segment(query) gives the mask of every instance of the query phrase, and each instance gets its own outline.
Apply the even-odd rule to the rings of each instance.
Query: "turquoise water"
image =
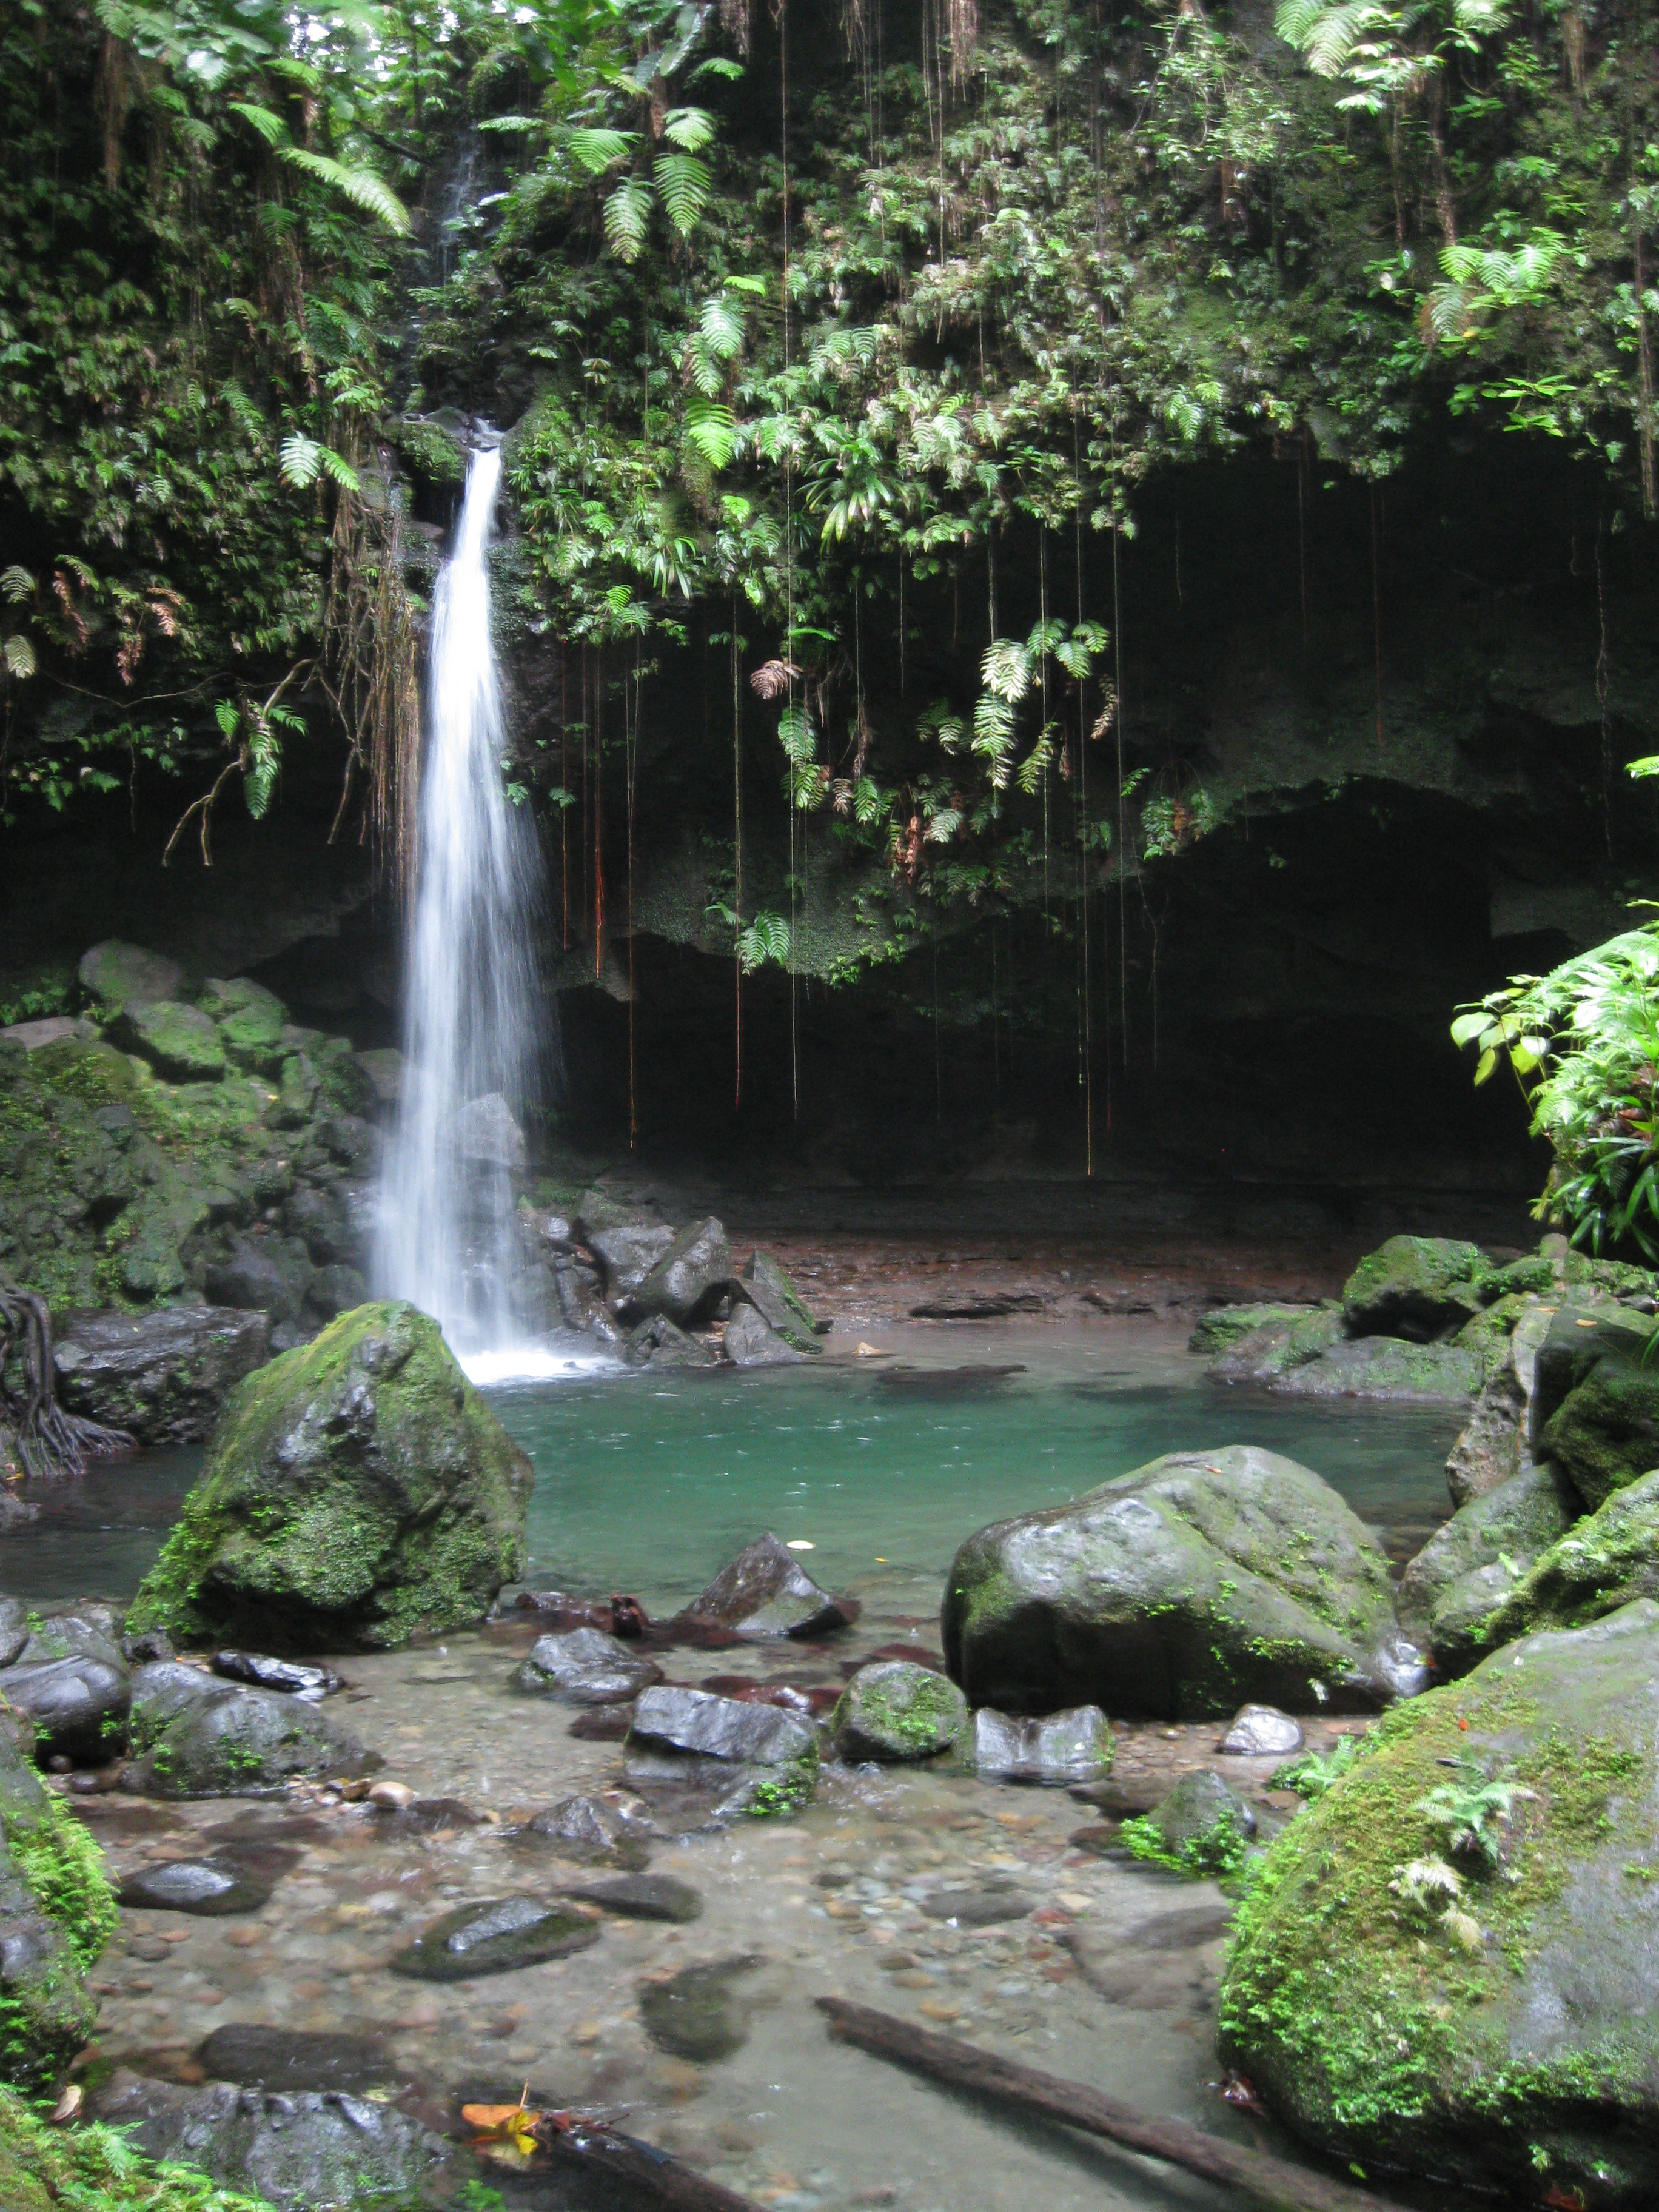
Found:
[[[499,1413],[536,1463],[526,1581],[584,1592],[631,1589],[653,1612],[683,1605],[744,1544],[765,1528],[815,1547],[802,1559],[818,1581],[845,1591],[912,1583],[919,1612],[931,1607],[956,1546],[983,1522],[1060,1501],[1170,1451],[1252,1443],[1285,1453],[1323,1474],[1403,1559],[1449,1511],[1443,1466],[1460,1422],[1443,1411],[1284,1401],[1216,1390],[1183,1358],[1064,1355],[1054,1346],[1023,1372],[1000,1372],[1020,1351],[998,1346],[957,1367],[869,1370],[848,1363],[820,1369],[593,1378],[491,1394]]]

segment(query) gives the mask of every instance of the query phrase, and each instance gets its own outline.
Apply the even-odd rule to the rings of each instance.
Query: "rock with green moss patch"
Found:
[[[1462,1674],[1491,1648],[1485,1625],[1540,1556],[1565,1534],[1578,1514],[1578,1501],[1550,1464],[1528,1467],[1510,1480],[1470,1500],[1441,1528],[1407,1566],[1401,1584],[1398,1611],[1407,1631],[1431,1649],[1438,1668],[1448,1674]]]
[[[1385,1334],[1425,1344],[1464,1325],[1481,1307],[1479,1285],[1489,1269],[1484,1254],[1474,1243],[1402,1234],[1391,1238],[1360,1261],[1343,1288],[1342,1304],[1350,1332],[1357,1337]]]
[[[1117,1840],[1133,1857],[1191,1877],[1237,1875],[1242,1869],[1259,1827],[1255,1812],[1223,1778],[1211,1770],[1186,1775],[1150,1814],[1123,1822]]]
[[[1613,1310],[1565,1310],[1557,1313],[1537,1356],[1531,1419],[1534,1449],[1556,1461],[1586,1504],[1594,1510],[1614,1491],[1659,1466],[1659,1345],[1653,1320]]]
[[[159,1000],[125,1007],[111,1026],[110,1035],[117,1043],[148,1061],[162,1076],[179,1083],[216,1080],[223,1075],[227,1064],[226,1048],[216,1025],[198,1009],[175,1000]]]
[[[21,1753],[0,1734],[0,2076],[17,2088],[44,2088],[56,2079],[90,2033],[98,2009],[85,1987],[84,1971],[100,1954],[116,1924],[115,1905],[97,1846],[33,1773]]]
[[[81,958],[77,972],[81,987],[106,1016],[112,1016],[125,1007],[162,1000],[179,1000],[185,984],[182,966],[172,958],[118,939],[108,939],[91,947]]]
[[[1659,1765],[1659,1605],[1644,1601],[1578,1632],[1537,1634],[1495,1653],[1464,1680],[1388,1715],[1354,1765],[1273,1843],[1240,1911],[1220,2002],[1219,2049],[1297,2134],[1337,2157],[1493,2191],[1506,2202],[1532,2202],[1547,2181],[1559,2201],[1633,2209],[1659,2198],[1659,1855],[1652,1811]]]
[[[1581,1627],[1638,1599],[1659,1599],[1659,1470],[1616,1490],[1595,1513],[1576,1521],[1502,1592],[1480,1628],[1482,1644],[1489,1649],[1540,1629]]]
[[[318,1337],[248,1376],[232,1396],[199,1481],[128,1618],[131,1632],[161,1626],[181,1643],[240,1643],[289,1652],[396,1645],[419,1630],[439,1631],[483,1617],[501,1585],[520,1571],[531,1464],[463,1375],[431,1319],[405,1304],[378,1304],[342,1316]]]
[[[294,1777],[362,1776],[381,1762],[313,1705],[277,1692],[219,1684],[205,1694],[188,1696],[153,1735],[147,1753],[121,1771],[121,1788],[142,1796],[176,1800],[223,1796],[258,1797],[280,1795]]]
[[[1221,1306],[1202,1315],[1191,1332],[1188,1350],[1205,1357],[1214,1357],[1258,1330],[1287,1331],[1302,1323],[1316,1320],[1322,1310],[1310,1304],[1261,1303]]]
[[[238,1067],[265,1076],[276,1075],[289,1048],[283,1042],[283,1031],[288,1009],[274,994],[246,977],[226,981],[210,980],[198,1002],[201,1011],[216,1024],[225,1054]]]
[[[749,1299],[775,1332],[795,1351],[807,1354],[822,1353],[817,1336],[828,1330],[829,1323],[819,1322],[808,1307],[789,1274],[768,1254],[757,1249],[742,1272],[742,1283]]]
[[[890,1661],[864,1667],[853,1676],[833,1716],[831,1728],[842,1757],[854,1762],[913,1763],[952,1750],[963,1739],[969,1726],[968,1705],[959,1689],[935,1670],[905,1661]]]
[[[958,1550],[950,1572],[941,1622],[949,1669],[971,1700],[1028,1714],[1094,1703],[1115,1717],[1224,1718],[1249,1701],[1306,1712],[1326,1703],[1364,1707],[1420,1684],[1420,1661],[1398,1635],[1385,1557],[1377,1539],[1318,1475],[1279,1455],[1238,1445],[1208,1453],[1173,1454],[1064,1504],[982,1528]]]

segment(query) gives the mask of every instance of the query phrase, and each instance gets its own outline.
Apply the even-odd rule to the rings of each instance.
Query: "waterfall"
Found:
[[[382,1294],[407,1298],[437,1318],[457,1355],[502,1354],[526,1333],[512,1315],[511,1290],[519,1269],[512,1170],[525,1163],[518,1121],[535,1080],[538,1017],[530,946],[540,876],[532,830],[502,790],[503,729],[499,673],[491,637],[488,550],[501,465],[494,439],[471,451],[456,540],[434,593],[412,911],[405,982],[405,1062],[398,1116],[384,1169],[376,1255],[377,1285]]]

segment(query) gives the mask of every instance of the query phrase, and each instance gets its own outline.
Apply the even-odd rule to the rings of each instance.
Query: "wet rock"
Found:
[[[726,1356],[737,1366],[746,1368],[798,1363],[805,1356],[770,1325],[754,1305],[743,1302],[737,1305],[726,1323],[722,1344]]]
[[[1316,1474],[1256,1447],[1232,1446],[1212,1453],[1172,1454],[1067,1504],[983,1528],[960,1548],[951,1568],[941,1621],[946,1662],[971,1701],[1030,1714],[1090,1702],[1121,1717],[1224,1719],[1246,1702],[1270,1703],[1291,1711],[1385,1702],[1395,1694],[1402,1662],[1386,1559],[1377,1539]]]
[[[1340,2159],[1427,2177],[1442,2193],[1458,2182],[1517,2204],[1538,2197],[1543,2173],[1555,2199],[1635,2209],[1659,2199],[1659,2152],[1652,2085],[1659,2075],[1659,2012],[1653,2004],[1655,1838],[1651,1794],[1659,1754],[1659,1605],[1642,1601],[1577,1632],[1535,1633],[1493,1654],[1462,1682],[1404,1707],[1364,1758],[1277,1838],[1239,1915],[1221,1996],[1218,2040],[1224,2062],[1243,2072],[1294,2132]],[[1458,1850],[1448,1823],[1425,1819],[1422,1805],[1436,1790],[1467,1794],[1509,1777],[1534,1794],[1479,1819],[1482,1846]],[[1453,1878],[1413,1881],[1410,1869],[1437,1859]]]
[[[1510,1358],[1507,1358],[1490,1374],[1447,1460],[1448,1485],[1455,1505],[1460,1506],[1513,1479],[1532,1463],[1527,1448],[1529,1399]]]
[[[270,1322],[267,1313],[222,1307],[166,1307],[142,1316],[114,1311],[77,1315],[60,1331],[53,1352],[59,1399],[70,1412],[126,1431],[145,1444],[179,1443],[209,1436],[233,1387],[269,1358]]]
[[[4,1673],[3,1694],[14,1711],[25,1716],[34,1731],[38,1756],[65,1758],[76,1763],[96,1763],[110,1758],[123,1745],[131,1698],[130,1676],[124,1663],[78,1655],[51,1661],[20,1660]]]
[[[109,1894],[87,1863],[90,1849],[76,1823],[52,1799],[21,1751],[0,1732],[0,2061],[8,2084],[25,2092],[42,2090],[53,2083],[92,2031],[98,2008],[82,1979],[82,1958],[95,1955],[104,1932],[94,1918]]]
[[[618,1638],[591,1627],[540,1637],[512,1676],[513,1686],[525,1693],[550,1695],[572,1704],[605,1705],[631,1700],[643,1689],[662,1680],[662,1668]]]
[[[184,970],[177,961],[118,939],[109,939],[93,946],[82,957],[77,971],[79,983],[106,1018],[128,1006],[136,1006],[160,1000],[179,1000],[185,988]]]
[[[1212,1770],[1185,1775],[1150,1814],[1125,1824],[1119,1838],[1133,1856],[1195,1877],[1236,1872],[1243,1863],[1246,1849],[1257,1834],[1257,1815],[1224,1778]]]
[[[956,1748],[969,1731],[967,1703],[956,1686],[935,1671],[907,1661],[890,1661],[865,1667],[853,1675],[837,1706],[831,1725],[842,1757],[851,1762],[906,1763],[927,1759]]]
[[[567,1888],[563,1894],[623,1917],[687,1924],[701,1917],[704,1908],[701,1893],[688,1883],[667,1875],[641,1874],[585,1887]]]
[[[1507,1579],[1490,1612],[1469,1632],[1459,1650],[1471,1661],[1515,1638],[1540,1630],[1582,1627],[1639,1599],[1659,1599],[1659,1469],[1613,1492],[1596,1512],[1576,1521],[1515,1580]]]
[[[40,1508],[37,1503],[19,1498],[10,1488],[0,1488],[0,1536],[38,1519]]]
[[[736,1764],[785,1766],[817,1755],[817,1732],[807,1722],[778,1707],[722,1698],[696,1690],[659,1686],[646,1691],[636,1703],[633,1735],[641,1743]]]
[[[91,1658],[114,1668],[125,1664],[120,1647],[121,1616],[118,1608],[98,1601],[74,1601],[33,1613],[31,1632],[21,1655],[21,1663],[39,1663],[71,1656]]]
[[[920,1908],[927,1917],[963,1927],[981,1927],[1025,1917],[1033,1911],[1035,1899],[1011,1887],[986,1886],[981,1887],[951,1887],[936,1891],[922,1900]]]
[[[641,2020],[649,2038],[661,2051],[696,2063],[712,2063],[732,2056],[749,2040],[750,2011],[735,1984],[758,1962],[746,1957],[688,1966],[667,1979],[641,1982],[638,1989]]]
[[[817,1338],[829,1332],[831,1324],[815,1317],[787,1273],[767,1253],[757,1249],[743,1270],[741,1282],[749,1298],[771,1328],[798,1352],[817,1353],[822,1352]]]
[[[272,1887],[235,1857],[155,1863],[129,1874],[118,1892],[120,1904],[130,1908],[175,1911],[210,1917],[258,1911],[270,1899]]]
[[[562,1325],[577,1332],[591,1334],[605,1343],[621,1344],[628,1334],[613,1317],[601,1297],[598,1273],[574,1258],[556,1264],[553,1277],[555,1294]]]
[[[434,1322],[405,1304],[380,1304],[341,1316],[311,1345],[278,1358],[240,1385],[215,1440],[207,1467],[131,1612],[134,1628],[161,1626],[181,1639],[238,1642],[295,1651],[397,1645],[419,1629],[440,1630],[481,1618],[521,1562],[531,1463],[461,1373]]]
[[[349,2033],[297,2030],[266,2025],[231,2022],[213,2030],[193,2053],[207,2079],[282,2093],[333,2090],[357,2094],[394,2081],[398,2074],[379,2038],[361,2031]]]
[[[1200,1318],[1188,1338],[1188,1351],[1211,1358],[1229,1349],[1242,1339],[1263,1329],[1288,1331],[1298,1324],[1316,1319],[1322,1310],[1313,1305],[1261,1303],[1224,1306],[1209,1310]]]
[[[1218,1748],[1229,1755],[1286,1757],[1302,1748],[1304,1741],[1304,1731],[1297,1720],[1271,1705],[1247,1705],[1236,1714]]]
[[[1477,1245],[1449,1240],[1404,1235],[1395,1237],[1359,1262],[1343,1289],[1342,1304],[1349,1329],[1355,1336],[1392,1335],[1425,1344],[1464,1325],[1483,1304],[1479,1287],[1488,1264]]]
[[[1419,1344],[1390,1337],[1334,1343],[1310,1359],[1290,1362],[1275,1373],[1255,1377],[1267,1388],[1280,1395],[1323,1398],[1355,1397],[1401,1404],[1467,1404],[1482,1388],[1485,1370],[1480,1355],[1458,1344]],[[1254,1339],[1245,1339],[1235,1349],[1235,1357]]]
[[[1340,1310],[1325,1308],[1304,1309],[1295,1318],[1271,1317],[1255,1327],[1231,1336],[1212,1358],[1207,1372],[1211,1380],[1228,1383],[1249,1383],[1266,1388],[1276,1387],[1291,1370],[1316,1361],[1346,1339]]]
[[[380,1761],[315,1707],[293,1696],[221,1684],[211,1695],[191,1697],[153,1735],[149,1752],[123,1771],[121,1787],[135,1794],[167,1799],[280,1796],[289,1777],[302,1775],[356,1776],[373,1770]]]
[[[227,1307],[252,1310],[269,1316],[273,1332],[284,1324],[292,1325],[299,1316],[314,1273],[303,1243],[297,1238],[247,1236],[236,1237],[224,1256],[211,1262],[205,1270],[204,1280],[208,1296]]]
[[[204,1669],[169,1658],[140,1665],[131,1676],[131,1732],[135,1747],[142,1750],[155,1739],[169,1722],[191,1705],[224,1695],[224,1684]]]
[[[1489,1650],[1483,1631],[1489,1616],[1504,1602],[1541,1555],[1565,1534],[1578,1516],[1578,1499],[1552,1466],[1528,1463],[1524,1472],[1469,1499],[1405,1568],[1399,1592],[1399,1613],[1409,1632],[1433,1651],[1437,1665],[1449,1675],[1463,1673]]]
[[[491,1623],[511,1620],[521,1622],[529,1615],[538,1626],[544,1623],[550,1633],[586,1627],[611,1632],[614,1617],[611,1601],[583,1597],[557,1590],[523,1590],[497,1600],[489,1617]]]
[[[211,1665],[215,1676],[270,1691],[302,1697],[314,1701],[344,1686],[342,1677],[326,1667],[305,1664],[254,1652],[224,1649],[214,1654]]]
[[[636,1296],[652,1269],[675,1243],[675,1231],[666,1224],[644,1215],[622,1217],[588,1231],[586,1241],[602,1267],[605,1292],[615,1304],[626,1304]]]
[[[150,1630],[139,1634],[123,1635],[120,1647],[123,1658],[130,1667],[137,1669],[152,1664],[173,1661],[176,1655],[172,1641],[161,1630]]]
[[[593,1921],[560,1905],[524,1895],[471,1902],[443,1916],[388,1961],[391,1971],[410,1978],[449,1981],[519,1970],[583,1950],[599,1940],[599,1928]]]
[[[629,1701],[619,1704],[591,1707],[581,1711],[568,1727],[566,1734],[574,1740],[620,1743],[625,1741],[632,1725],[633,1705]]]
[[[416,2201],[450,2155],[450,2145],[394,2106],[337,2091],[280,2093],[219,2081],[198,2089],[137,2079],[115,2084],[97,2100],[98,2117],[127,2131],[133,2147],[150,2158],[188,2166],[258,2197],[282,2212],[310,2212],[310,2207]]]
[[[731,1253],[723,1224],[711,1216],[678,1232],[632,1295],[633,1303],[643,1314],[664,1316],[683,1328],[708,1313],[719,1292],[732,1280],[733,1272]]]
[[[688,1333],[665,1316],[658,1316],[643,1321],[629,1333],[623,1347],[623,1356],[629,1365],[669,1368],[715,1368],[720,1363],[718,1355],[709,1345]]]
[[[234,1065],[247,1072],[270,1077],[278,1075],[287,1048],[282,1039],[288,1012],[283,1002],[267,989],[246,977],[224,981],[209,979],[197,1001],[202,1012],[216,1024],[225,1054]]]
[[[372,1817],[371,1833],[376,1840],[395,1840],[414,1836],[432,1836],[465,1831],[483,1825],[483,1815],[461,1801],[452,1798],[411,1798],[406,1801],[375,1795],[383,1785],[376,1784],[365,1800]]]
[[[1097,1706],[1087,1705],[1037,1718],[1017,1718],[984,1706],[974,1717],[973,1760],[979,1773],[1006,1779],[1059,1786],[1095,1779],[1112,1765],[1115,1743],[1106,1716]]]
[[[31,1632],[28,1621],[28,1608],[21,1600],[12,1597],[0,1597],[0,1669],[10,1667],[20,1656],[28,1643]]]
[[[764,1640],[779,1636],[811,1639],[847,1625],[857,1618],[856,1608],[820,1589],[780,1538],[769,1532],[750,1545],[708,1585],[686,1612],[690,1620],[718,1627],[744,1640]]]
[[[647,1864],[650,1841],[657,1832],[644,1808],[632,1808],[595,1796],[573,1796],[538,1813],[517,1834],[519,1841],[546,1846],[560,1856],[579,1863],[611,1866],[637,1872]]]
[[[499,1093],[490,1093],[471,1100],[452,1118],[446,1133],[458,1157],[466,1162],[507,1169],[523,1169],[527,1157],[524,1134],[506,1099]]]
[[[1534,1449],[1554,1460],[1585,1504],[1594,1511],[1616,1490],[1659,1466],[1659,1362],[1651,1352],[1656,1328],[1651,1321],[1607,1310],[1590,1313],[1565,1310],[1556,1314],[1537,1356],[1531,1419]]]
[[[129,1003],[109,1025],[109,1035],[117,1044],[148,1060],[161,1076],[179,1083],[220,1080],[227,1067],[226,1050],[215,1024],[195,1007],[176,1001],[157,1000],[141,1004]]]

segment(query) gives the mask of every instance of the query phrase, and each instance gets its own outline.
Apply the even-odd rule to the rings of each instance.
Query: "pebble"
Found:
[[[367,1791],[367,1802],[374,1806],[393,1810],[402,1810],[415,1801],[416,1792],[410,1785],[392,1780],[382,1779],[373,1783]]]

